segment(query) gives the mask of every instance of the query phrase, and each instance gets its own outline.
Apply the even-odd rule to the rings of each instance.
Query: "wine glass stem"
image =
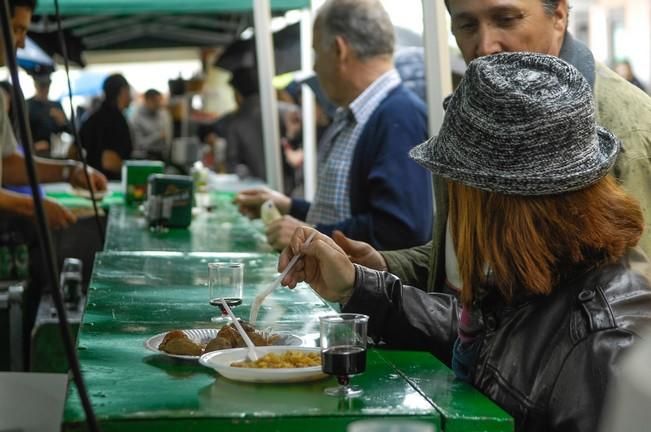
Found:
[[[348,386],[350,381],[348,376],[346,375],[341,375],[337,376],[338,383],[342,386]]]

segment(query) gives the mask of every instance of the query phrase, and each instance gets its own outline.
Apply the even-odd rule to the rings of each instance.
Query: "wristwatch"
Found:
[[[61,173],[63,181],[68,182],[72,173],[72,172],[77,166],[76,162],[72,164],[69,164],[63,165]]]

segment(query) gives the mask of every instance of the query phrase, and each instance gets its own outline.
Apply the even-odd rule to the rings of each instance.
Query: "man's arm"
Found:
[[[102,131],[101,143],[100,148],[102,149],[101,158],[101,169],[119,178],[121,172],[123,161],[127,159],[131,156],[133,149],[131,130],[127,121],[122,114],[117,114],[114,118],[109,130]]]
[[[83,167],[81,163],[73,160],[57,160],[35,157],[36,167],[39,181],[44,183],[55,182],[69,182],[75,186],[83,187],[87,188],[85,176],[83,173]],[[3,169],[3,184],[24,185],[29,183],[29,179],[27,173],[24,157],[17,153],[14,153],[2,159]],[[89,174],[91,183],[96,190],[105,190],[107,185],[105,177],[100,173],[89,167]]]
[[[70,160],[57,161],[35,157],[36,167],[39,178],[39,181],[46,183],[68,181],[69,175],[77,166],[77,162]],[[29,183],[24,159],[22,155],[15,153],[2,158],[3,170],[3,184],[24,185]]]
[[[432,243],[431,241],[424,245],[400,250],[380,252],[386,262],[388,271],[399,277],[405,284],[425,289],[428,285],[428,281],[430,272],[430,259],[432,251]]]
[[[50,110],[50,115],[54,120],[57,126],[56,132],[60,133],[65,132],[72,134],[74,133],[71,124],[67,118],[65,114],[62,106],[59,102],[55,102],[53,106]]]
[[[0,189],[0,211],[26,217],[33,217],[35,213],[34,203],[32,197],[8,191],[4,189]],[[76,218],[71,212],[52,200],[44,199],[43,204],[49,226],[55,229],[65,228],[77,221]]]

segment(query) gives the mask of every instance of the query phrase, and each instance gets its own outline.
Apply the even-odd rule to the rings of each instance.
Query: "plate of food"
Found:
[[[174,330],[158,334],[147,339],[144,344],[147,349],[160,354],[175,358],[191,360],[197,360],[203,354],[218,350],[244,347],[245,343],[233,325],[229,324],[219,329],[192,329]],[[299,337],[291,334],[260,331],[246,323],[241,323],[247,334],[257,346],[279,345],[290,346],[299,346],[303,344],[303,340]]]
[[[216,351],[202,355],[199,361],[202,365],[213,369],[225,378],[236,381],[255,383],[290,383],[315,381],[326,377],[322,370],[320,348],[316,347],[274,346],[263,346],[255,349],[259,357],[257,361],[253,362],[247,359],[248,348],[239,348]]]

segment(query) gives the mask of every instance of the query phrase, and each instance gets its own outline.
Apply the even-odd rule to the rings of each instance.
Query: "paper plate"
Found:
[[[164,332],[148,338],[144,343],[144,346],[151,351],[170,357],[189,360],[197,360],[201,356],[181,355],[172,354],[159,350],[158,347],[168,332]],[[219,329],[184,329],[183,331],[193,342],[205,345],[217,335]],[[276,340],[275,344],[280,345],[297,347],[303,344],[303,340],[299,337],[295,335],[282,333],[277,333],[280,337]]]
[[[300,368],[280,368],[276,369],[246,368],[233,367],[230,365],[234,362],[245,360],[247,355],[247,348],[236,348],[211,352],[203,355],[199,361],[202,365],[213,369],[225,378],[236,381],[255,383],[290,383],[314,381],[327,377],[322,371],[321,366],[317,366]],[[320,348],[316,347],[274,346],[267,346],[265,347],[257,347],[256,352],[261,356],[270,353],[282,353],[290,350],[295,351],[311,352],[320,353]]]

